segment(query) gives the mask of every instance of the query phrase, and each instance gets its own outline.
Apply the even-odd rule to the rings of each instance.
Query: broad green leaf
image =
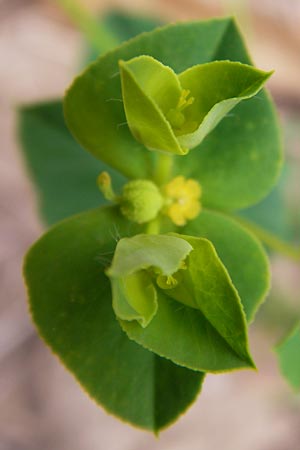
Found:
[[[158,290],[158,309],[155,316],[147,327],[143,328],[136,322],[120,321],[122,327],[131,339],[157,354],[170,358],[178,364],[196,370],[202,370],[213,373],[253,367],[253,363],[240,357],[236,353],[219,334],[212,325],[208,322],[200,311],[194,309],[183,305],[167,296],[162,290]]]
[[[241,357],[251,360],[249,356],[246,318],[239,295],[225,267],[219,257],[212,243],[206,239],[177,234],[191,244],[193,250],[188,257],[188,269],[181,271],[181,278],[177,286],[173,289],[166,291],[166,293],[176,300],[201,311],[209,322],[236,352]]]
[[[293,222],[292,220],[290,206],[287,201],[287,193],[288,181],[290,178],[290,168],[288,164],[286,164],[278,182],[274,189],[270,193],[270,194],[259,203],[247,209],[238,211],[238,215],[260,226],[264,229],[287,241],[292,241],[293,237]]]
[[[117,11],[109,12],[109,13],[100,19],[102,23],[103,21],[105,28],[106,26],[115,37],[121,43],[129,39],[134,37],[139,34],[147,31],[151,31],[155,28],[162,25],[162,23],[160,20],[146,16],[128,14],[125,12]],[[92,48],[88,48],[88,53],[86,58],[85,63],[93,62],[99,55],[99,51]]]
[[[125,61],[140,55],[149,55],[171,68],[177,75],[193,66],[217,60],[239,61],[245,64],[252,64],[234,22],[229,18],[210,21],[171,25],[140,35],[100,58],[75,80],[65,97],[65,112],[68,125],[72,132],[86,149],[128,177],[147,178],[153,175],[155,164],[155,155],[147,150],[134,139],[127,125],[121,93],[121,85],[118,66],[119,59]],[[232,116],[224,118],[220,124],[207,136],[200,146],[184,157],[175,156],[174,175],[180,174],[197,179],[202,184],[204,205],[225,209],[235,209],[248,207],[263,198],[275,183],[281,167],[281,149],[276,116],[270,99],[263,91],[256,96],[236,106]]]
[[[118,318],[122,320],[137,320],[142,327],[146,327],[156,314],[158,306],[156,289],[146,269],[152,269],[166,277],[170,276],[178,270],[188,254],[192,250],[192,246],[185,240],[178,236],[156,235],[146,235],[140,234],[130,238],[124,238],[119,241],[115,252],[111,267],[106,272],[110,278],[112,283],[113,305],[114,310]]]
[[[62,111],[62,105],[60,101],[55,101],[48,103],[44,103],[23,107],[19,113],[19,132],[26,163],[29,172],[37,188],[39,207],[43,218],[49,225],[71,215],[103,204],[105,200],[97,188],[96,179],[100,171],[109,170],[117,191],[125,181],[122,176],[101,162],[96,160],[79,146],[68,130],[65,124]]]
[[[129,340],[120,327],[113,313],[109,281],[104,272],[114,251],[116,228],[121,237],[129,234],[128,223],[120,217],[115,208],[99,208],[68,219],[54,227],[33,245],[26,258],[24,271],[32,316],[43,338],[90,395],[108,411],[137,426],[156,431],[168,425],[178,417],[194,399],[198,392],[204,375],[175,365],[169,361],[162,359]],[[130,233],[139,231],[131,228]]]
[[[237,289],[243,305],[248,321],[252,320],[258,308],[267,295],[270,285],[270,272],[268,260],[262,245],[253,235],[240,225],[233,219],[225,215],[215,212],[205,210],[200,213],[197,219],[190,222],[181,230],[184,234],[202,237],[206,238],[212,242],[221,260],[228,271],[234,285]]]
[[[157,287],[158,303],[156,314],[152,316],[146,327],[142,327],[138,321],[121,321],[121,325],[130,338],[159,355],[167,358],[178,364],[194,370],[209,371],[215,372],[244,367],[254,367],[248,348],[247,329],[245,315],[238,294],[226,270],[215,251],[213,245],[205,239],[179,235],[172,235],[191,244],[193,249],[186,260],[187,267],[176,276],[178,283],[175,287],[162,290]],[[175,302],[166,300],[166,296],[171,297]],[[163,236],[153,236],[153,239],[165,237]],[[182,309],[181,304],[185,305]]]
[[[300,324],[298,323],[284,341],[278,345],[275,349],[277,355],[278,361],[282,374],[291,386],[298,391],[300,390],[300,357],[299,359],[300,351]]]
[[[119,38],[120,42],[122,42],[134,37],[139,34],[145,32],[151,31],[155,28],[162,25],[162,21],[157,17],[143,16],[139,14],[133,13],[128,14],[128,13],[119,11],[115,11],[107,14],[103,19],[107,27]]]

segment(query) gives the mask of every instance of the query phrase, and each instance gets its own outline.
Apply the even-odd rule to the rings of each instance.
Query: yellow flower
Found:
[[[166,199],[166,205],[164,211],[176,225],[181,226],[186,224],[187,220],[191,220],[197,217],[201,210],[201,205],[199,200],[201,195],[201,188],[198,182],[192,179],[186,179],[182,176],[178,176],[165,186],[164,191]]]

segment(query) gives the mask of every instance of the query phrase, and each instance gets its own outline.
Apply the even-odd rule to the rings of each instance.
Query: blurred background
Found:
[[[59,363],[37,336],[28,316],[21,273],[22,259],[27,247],[42,233],[43,227],[38,215],[34,189],[26,172],[17,136],[17,106],[62,96],[64,91],[87,57],[89,46],[79,25],[68,13],[67,2],[50,0],[0,0],[0,134],[1,138],[0,161],[0,275],[1,283],[0,306],[0,450],[150,450],[154,449],[217,450],[300,450],[300,399],[281,377],[272,347],[300,314],[300,265],[278,254],[272,254],[273,286],[271,294],[261,311],[251,333],[251,344],[259,372],[245,372],[207,377],[202,394],[197,401],[175,425],[163,433],[158,441],[148,433],[133,428],[108,415],[85,395],[71,376]],[[279,188],[280,202],[274,203],[272,216],[267,219],[277,226],[282,237],[293,242],[299,239],[300,203],[300,4],[300,0],[151,0],[85,0],[84,7],[100,17],[113,10],[150,17],[163,21],[192,20],[232,14],[236,15],[255,63],[260,69],[276,69],[268,85],[279,111],[286,154],[286,164]],[[254,211],[262,223],[262,209]]]

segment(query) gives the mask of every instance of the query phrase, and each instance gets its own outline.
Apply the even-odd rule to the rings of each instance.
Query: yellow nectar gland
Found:
[[[113,190],[110,175],[106,172],[105,171],[100,173],[97,179],[97,184],[104,197],[105,198],[110,201],[116,201],[116,195]]]
[[[176,225],[181,226],[185,225],[188,220],[191,220],[197,217],[201,210],[201,205],[199,200],[201,196],[201,189],[200,185],[196,180],[190,179],[186,179],[182,176],[178,176],[164,187],[165,201],[165,205],[164,212]]]

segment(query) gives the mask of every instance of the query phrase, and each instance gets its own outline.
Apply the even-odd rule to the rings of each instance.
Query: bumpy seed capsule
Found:
[[[148,222],[152,220],[156,217],[163,205],[163,198],[157,186],[152,181],[146,180],[133,180],[124,186],[122,195],[120,199],[121,211],[125,217],[132,221],[140,224]]]
[[[169,111],[166,115],[166,117],[170,123],[176,135],[180,129],[181,129],[184,124],[186,120],[185,116],[183,111],[189,106],[193,104],[194,100],[194,97],[189,97],[191,91],[183,89],[182,91],[176,107],[169,110]]]

